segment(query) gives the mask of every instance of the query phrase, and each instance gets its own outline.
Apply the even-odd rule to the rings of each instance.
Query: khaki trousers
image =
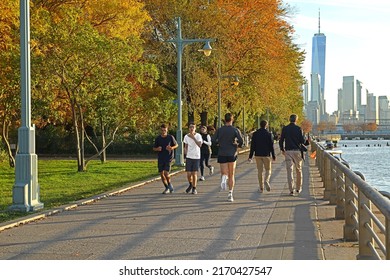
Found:
[[[270,187],[270,179],[272,171],[271,163],[272,159],[271,157],[259,156],[255,156],[256,164],[257,164],[258,176],[258,180],[260,189],[264,189],[264,185],[265,185],[268,190]],[[263,172],[264,168],[265,170],[264,181],[263,178]]]
[[[294,173],[293,167],[295,167],[296,174],[296,178],[295,185],[297,191],[301,190],[302,186],[302,164],[303,160],[300,151],[285,151],[285,158],[287,173],[288,186],[291,193],[293,191],[294,179],[293,173]]]

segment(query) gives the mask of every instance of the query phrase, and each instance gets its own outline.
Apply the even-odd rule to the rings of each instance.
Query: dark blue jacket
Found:
[[[259,129],[253,133],[251,142],[249,158],[252,158],[255,153],[255,156],[272,156],[273,159],[275,159],[275,155],[273,141],[273,137],[271,133],[269,132],[264,128]]]
[[[290,124],[284,127],[283,127],[279,142],[279,146],[281,151],[290,150],[300,150],[301,145],[305,144],[304,143],[304,139],[302,130],[299,126],[294,123],[290,123]]]

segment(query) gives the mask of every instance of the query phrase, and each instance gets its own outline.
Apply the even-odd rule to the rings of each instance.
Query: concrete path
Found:
[[[234,193],[234,202],[227,202],[227,192],[221,192],[219,167],[213,159],[216,170],[215,175],[207,175],[205,181],[198,183],[198,195],[184,193],[187,186],[186,176],[183,172],[176,174],[173,178],[175,193],[167,195],[160,194],[163,190],[161,181],[155,180],[134,188],[127,186],[125,192],[120,191],[115,195],[109,195],[103,199],[65,211],[61,210],[57,214],[39,216],[44,218],[16,227],[8,228],[7,224],[0,225],[0,259],[6,260],[21,259],[70,260],[75,259],[88,260],[92,259],[105,260],[135,259],[146,260],[160,259],[201,260],[245,259],[292,260],[355,259],[357,248],[354,244],[342,242],[342,223],[334,220],[334,206],[329,206],[327,201],[322,200],[322,185],[313,161],[306,159],[304,169],[304,190],[299,196],[291,197],[288,190],[284,157],[279,154],[273,166],[271,181],[272,191],[259,194],[258,189],[256,163],[247,164],[248,153],[239,156],[236,174],[236,187]]]

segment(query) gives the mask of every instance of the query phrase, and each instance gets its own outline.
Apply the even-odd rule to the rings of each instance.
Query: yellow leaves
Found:
[[[143,29],[143,27],[146,21],[150,20],[150,18],[144,10],[144,6],[141,2],[134,0],[90,0],[86,2],[85,10],[86,16],[90,19],[93,26],[103,33],[111,37],[126,38],[133,36],[139,37]]]
[[[18,19],[19,18],[18,1],[16,0],[2,0],[0,3],[0,51],[3,51],[9,49],[16,39],[13,35],[13,30],[17,29],[19,24]]]
[[[215,91],[215,86],[211,77],[206,72],[199,68],[193,68],[190,72],[189,79],[189,83],[191,83],[191,88],[189,89],[191,93],[191,101],[193,109],[199,113],[203,111],[208,109],[212,104],[216,104],[217,99],[217,95]]]

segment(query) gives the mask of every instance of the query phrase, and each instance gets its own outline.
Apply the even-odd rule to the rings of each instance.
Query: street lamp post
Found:
[[[233,86],[237,86],[239,83],[239,79],[237,75],[230,75],[222,76],[221,70],[221,66],[222,65],[218,64],[218,113],[217,128],[220,128],[221,126],[221,83],[222,79],[228,79],[232,80],[232,84]]]
[[[181,29],[181,19],[179,16],[177,19],[177,37],[173,40],[168,40],[165,42],[170,42],[176,44],[177,58],[177,92],[178,114],[178,123],[177,132],[176,139],[177,137],[178,146],[175,158],[175,164],[180,166],[184,166],[183,144],[182,140],[183,136],[182,129],[182,71],[182,57],[184,46],[193,43],[197,43],[201,42],[205,43],[203,49],[199,49],[207,56],[211,55],[211,49],[210,42],[215,41],[214,39],[183,39]]]
[[[31,90],[30,57],[30,25],[29,0],[20,0],[20,30],[21,70],[21,125],[18,131],[18,140],[19,150],[16,156],[15,175],[15,184],[13,187],[13,203],[10,209],[12,210],[26,212],[38,210],[43,208],[43,204],[39,199],[40,189],[38,182],[37,161],[37,156],[35,153],[35,127],[31,123]]]

